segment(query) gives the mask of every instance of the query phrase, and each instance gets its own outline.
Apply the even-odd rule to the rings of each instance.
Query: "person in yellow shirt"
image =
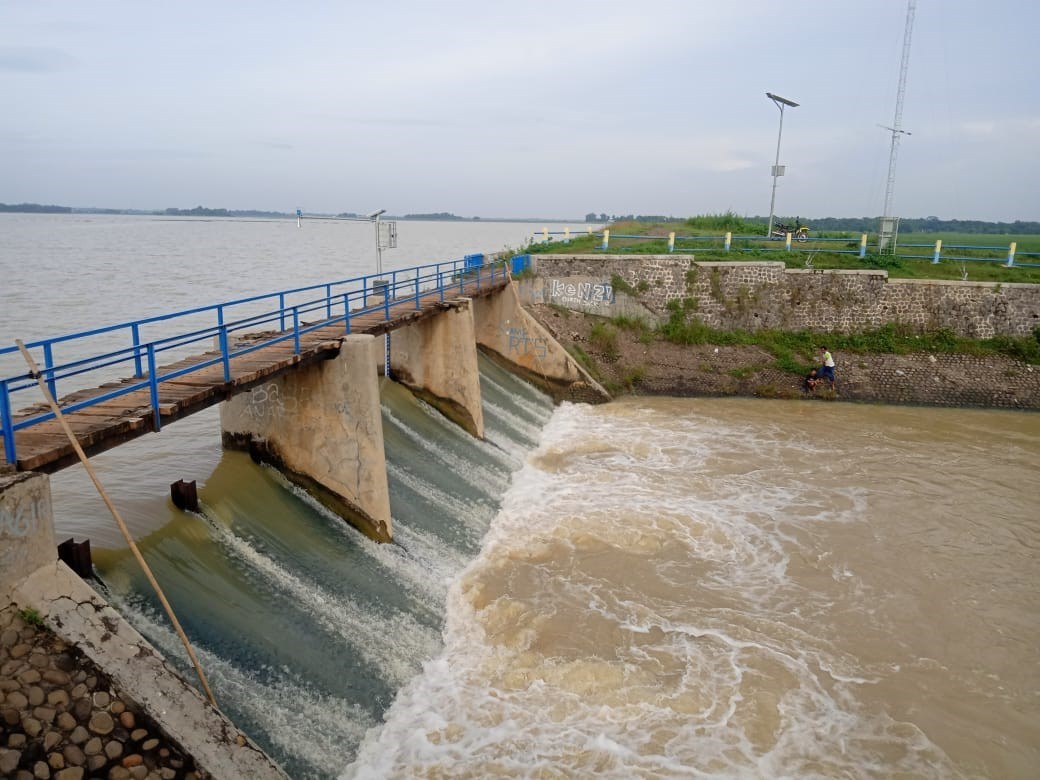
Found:
[[[822,346],[822,365],[819,372],[820,379],[827,381],[832,389],[835,384],[835,362],[831,353],[826,346]]]

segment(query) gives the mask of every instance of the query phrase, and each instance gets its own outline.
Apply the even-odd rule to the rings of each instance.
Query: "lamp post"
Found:
[[[373,220],[375,225],[376,244],[377,252],[377,275],[381,277],[382,273],[382,267],[381,256],[383,247],[380,232],[380,216],[385,213],[386,209],[381,209],[367,215],[368,219]]]
[[[787,99],[771,93],[767,92],[766,96],[773,101],[780,111],[780,119],[775,162],[772,171],[773,181],[769,220],[767,231],[767,238],[772,236],[774,217],[775,196],[778,176],[784,175],[783,167],[779,165],[779,158],[783,121],[784,106],[798,107],[799,104]]]

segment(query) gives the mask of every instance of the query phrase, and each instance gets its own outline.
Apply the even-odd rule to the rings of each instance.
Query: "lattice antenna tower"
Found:
[[[915,14],[916,0],[908,0],[900,69],[893,124],[889,126],[881,126],[891,132],[890,156],[882,219],[879,231],[879,251],[883,252],[887,249],[893,249],[897,230],[897,221],[891,213],[895,181],[896,163],[900,136],[912,134],[902,129],[902,116],[914,18]]]

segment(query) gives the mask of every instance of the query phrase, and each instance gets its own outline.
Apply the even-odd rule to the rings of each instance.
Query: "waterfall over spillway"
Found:
[[[243,453],[225,451],[199,490],[200,514],[177,513],[172,521],[139,542],[198,652],[221,708],[295,778],[333,776],[350,761],[366,730],[378,724],[399,688],[439,651],[448,584],[475,555],[502,496],[553,411],[551,401],[539,391],[481,357],[481,377],[487,433],[484,442],[473,438],[400,386],[385,379],[380,391],[395,543],[373,543],[270,468],[257,466]],[[108,599],[192,681],[194,677],[183,650],[128,551],[99,550],[95,557]]]

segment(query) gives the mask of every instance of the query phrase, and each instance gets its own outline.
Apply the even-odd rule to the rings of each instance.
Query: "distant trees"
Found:
[[[170,208],[160,211],[148,211],[125,209],[77,208],[65,206],[30,203],[10,204],[0,203],[0,213],[81,214],[157,214],[186,217],[237,217],[282,218],[293,216],[283,212],[248,210],[232,210],[199,206],[190,209]],[[941,219],[934,215],[916,218],[900,218],[899,234],[924,233],[950,233],[1004,235],[1040,235],[1040,221],[991,222],[980,220]],[[714,215],[702,215],[686,218],[657,215],[625,215],[588,212],[585,216],[585,222],[606,224],[627,221],[657,223],[684,222],[691,227],[739,232],[764,230],[768,221],[766,217],[741,217],[730,212]],[[815,231],[873,233],[878,230],[879,216],[869,217],[824,217],[801,220]],[[480,217],[466,218],[447,212],[405,214],[403,220],[450,221],[476,220]],[[793,221],[795,218],[776,215],[780,221]],[[356,218],[357,214],[346,212],[337,216]],[[752,223],[761,222],[761,227]]]
[[[590,212],[585,215],[585,222],[590,223],[597,222],[601,223],[630,221],[658,223],[675,222],[681,222],[683,218],[669,216],[655,215],[608,215],[605,213],[601,213],[597,216],[595,212]]]
[[[167,208],[163,213],[167,216],[190,216],[197,217],[201,216],[212,217],[228,217],[233,215],[226,209],[215,209],[198,206],[192,209]]]
[[[71,207],[58,206],[54,205],[45,205],[25,203],[11,205],[0,203],[0,212],[13,213],[70,213],[73,211]]]
[[[446,212],[438,212],[440,213],[418,214],[408,214],[404,215],[403,219],[432,221],[451,220],[461,220],[465,218]]]

